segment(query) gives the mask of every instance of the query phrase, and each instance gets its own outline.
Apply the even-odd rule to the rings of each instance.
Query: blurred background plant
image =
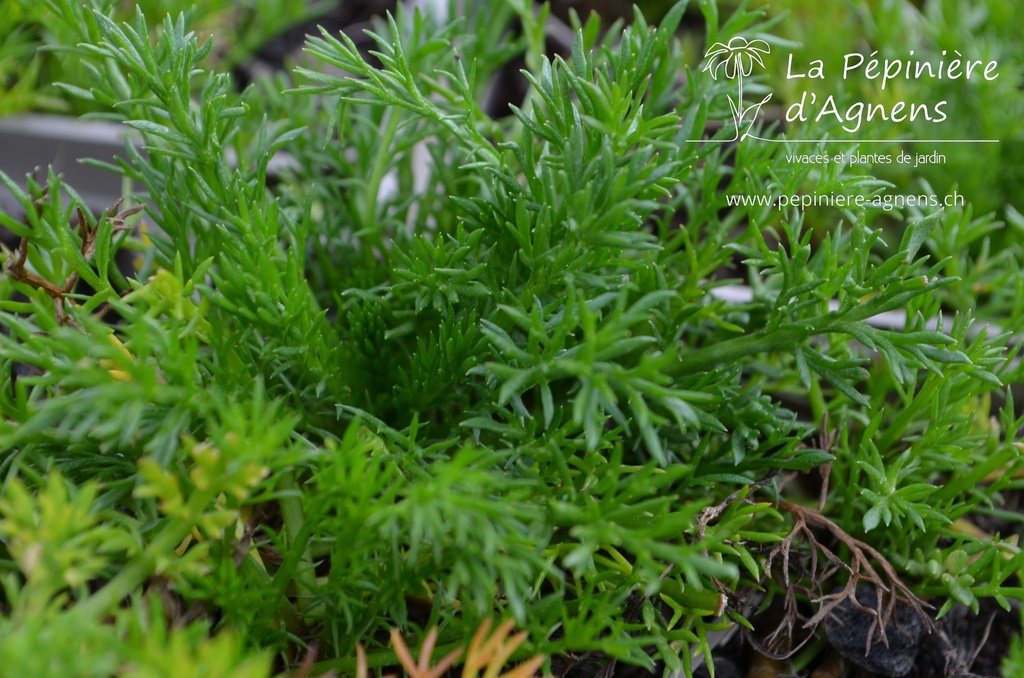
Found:
[[[58,82],[73,84],[88,81],[88,75],[76,55],[81,21],[85,21],[82,8],[68,17],[56,2],[23,0],[5,0],[0,18],[0,115],[30,112],[52,112],[76,115],[98,111],[80,99],[68,96],[57,87]],[[95,7],[121,20],[131,17],[137,7],[149,16],[185,15],[191,27],[201,36],[217,35],[217,48],[210,60],[211,65],[229,72],[248,61],[273,38],[289,28],[324,13],[328,7],[316,2],[288,2],[280,0],[244,0],[237,2],[218,0],[191,2],[180,0],[144,0],[129,3],[116,0],[100,0]]]
[[[772,27],[772,33],[790,42],[784,55],[767,61],[771,73],[762,81],[776,93],[779,115],[806,90],[822,99],[834,94],[840,112],[856,101],[890,107],[898,101],[931,105],[944,100],[947,120],[937,125],[922,118],[896,126],[881,119],[867,120],[853,135],[833,124],[798,124],[793,134],[806,138],[892,139],[892,144],[861,144],[860,153],[911,154],[939,152],[944,158],[936,164],[877,163],[848,169],[892,183],[887,192],[896,195],[944,197],[956,193],[966,199],[967,208],[950,210],[944,227],[925,246],[940,260],[946,260],[945,273],[962,279],[938,295],[947,311],[972,312],[975,316],[1004,326],[1020,307],[1021,269],[1024,264],[1024,204],[1019,187],[1024,184],[1024,44],[1018,38],[1012,3],[996,0],[905,0],[829,3],[795,0],[783,3],[755,2],[775,14],[786,12],[786,19]],[[882,91],[878,81],[858,76],[841,79],[842,56],[853,52],[885,59],[916,59],[934,63],[956,59],[998,62],[998,78],[992,81],[941,78],[895,79]],[[914,208],[881,215],[879,223],[888,233],[887,241],[899,240],[903,216],[923,216],[924,210]],[[807,210],[807,223],[823,237],[841,212],[829,208]],[[826,79],[786,78],[789,54],[800,73],[816,58],[826,63]],[[999,143],[900,143],[920,139],[995,140]],[[828,149],[849,150],[845,145],[832,145]]]
[[[1016,7],[1002,0],[922,0],[912,1],[817,3],[810,0],[793,0],[783,3],[758,2],[773,12],[789,11],[787,20],[779,23],[774,32],[799,46],[792,50],[795,64],[809,64],[812,59],[824,59],[830,66],[830,76],[820,83],[785,79],[786,61],[777,58],[771,84],[788,95],[787,103],[792,103],[798,90],[811,88],[821,95],[842,92],[847,97],[839,102],[841,110],[854,101],[891,103],[899,101],[922,103],[946,100],[948,120],[938,126],[921,118],[902,127],[880,120],[868,121],[856,137],[876,139],[998,139],[1000,144],[935,145],[947,158],[945,163],[932,166],[872,166],[871,172],[908,194],[920,192],[922,181],[943,193],[955,187],[972,205],[977,215],[994,212],[1002,219],[1008,206],[1021,207],[1018,188],[1024,179],[1024,48],[1015,24]],[[924,59],[935,63],[944,58],[947,64],[959,55],[964,60],[998,61],[998,79],[985,82],[927,78],[892,81],[883,93],[877,82],[856,76],[845,81],[832,75],[841,64],[841,56],[848,53],[875,54],[880,58]],[[870,150],[890,151],[901,147],[896,142],[891,146],[872,146]]]

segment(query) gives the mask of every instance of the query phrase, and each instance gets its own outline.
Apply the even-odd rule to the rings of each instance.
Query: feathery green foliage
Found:
[[[967,311],[943,318],[941,301],[959,298],[991,221],[958,209],[906,217],[901,242],[885,245],[874,212],[850,210],[820,238],[797,210],[726,208],[725,194],[814,190],[874,195],[881,184],[840,164],[822,170],[780,162],[783,145],[699,144],[710,107],[725,101],[728,87],[683,62],[676,31],[687,3],[678,3],[656,27],[643,20],[602,35],[595,20],[577,24],[572,55],[549,59],[529,2],[484,2],[474,15],[444,25],[403,9],[377,28],[372,59],[342,34],[312,37],[295,85],[269,78],[237,96],[225,76],[203,68],[211,50],[178,15],[153,32],[143,13],[122,24],[102,8],[81,14],[76,40],[89,78],[70,89],[139,132],[146,154],[130,145],[118,170],[138,187],[152,244],[125,235],[113,213],[94,218],[57,175],[23,185],[5,176],[27,217],[0,216],[27,246],[8,256],[0,310],[0,470],[0,562],[4,571],[0,655],[17,675],[163,675],[265,675],[295,667],[312,647],[313,671],[353,671],[360,643],[372,668],[397,664],[381,631],[396,625],[411,639],[436,626],[441,647],[463,646],[484,619],[512,616],[531,638],[515,656],[588,657],[692,673],[694,658],[710,656],[710,632],[750,621],[744,597],[763,590],[767,604],[796,586],[804,606],[863,571],[781,570],[798,523],[818,500],[790,477],[831,469],[820,514],[837,531],[872,545],[918,596],[941,595],[974,607],[979,597],[1022,598],[1024,591],[1006,582],[1024,560],[1010,540],[964,535],[952,521],[998,507],[1002,491],[1019,487],[1021,425],[1007,386],[1024,378],[1009,333],[979,330]],[[480,103],[494,66],[520,54],[529,66],[527,99],[503,119],[487,117]],[[717,41],[754,29],[762,16],[743,8],[719,27],[713,3],[703,4]],[[730,269],[747,278],[754,298],[738,305],[713,295]],[[110,259],[121,245],[141,249],[140,281],[122,279]],[[1019,247],[987,262],[993,280],[1011,280],[1022,259]],[[880,329],[867,321],[889,310],[906,312],[905,329]],[[1021,326],[1020,294],[999,307],[1005,327]],[[90,284],[88,294],[58,289],[72,275]],[[513,17],[523,24],[519,38],[494,31]],[[858,541],[827,543],[849,561]],[[79,11],[70,0],[51,0],[68,17]],[[290,160],[270,178],[270,162],[283,152]],[[79,208],[85,225],[67,227]],[[14,362],[30,372],[13,380]]]

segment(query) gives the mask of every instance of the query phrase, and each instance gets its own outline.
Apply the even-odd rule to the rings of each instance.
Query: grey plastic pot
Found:
[[[35,114],[0,118],[0,169],[19,185],[23,185],[25,176],[39,169],[43,172],[50,166],[63,177],[66,183],[78,192],[91,209],[98,211],[107,208],[123,194],[122,178],[110,172],[82,163],[87,158],[110,162],[123,153],[126,133],[130,131],[121,124],[101,122],[84,122],[63,116]],[[19,209],[6,187],[0,186],[0,209],[16,213]]]

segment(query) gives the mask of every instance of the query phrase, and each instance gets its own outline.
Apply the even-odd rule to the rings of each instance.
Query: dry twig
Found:
[[[903,582],[889,561],[873,547],[851,536],[819,511],[785,500],[779,500],[778,508],[791,514],[795,520],[794,527],[784,540],[769,553],[767,569],[781,555],[783,584],[786,588],[785,612],[787,617],[767,639],[769,646],[776,645],[785,635],[791,643],[798,615],[795,592],[803,592],[819,605],[818,611],[803,623],[803,628],[814,629],[831,614],[833,610],[847,600],[857,609],[872,616],[872,621],[868,632],[865,653],[869,653],[875,635],[888,647],[887,630],[894,621],[898,605],[902,602],[910,607],[929,631],[934,630],[934,622],[924,608],[932,607],[917,597]],[[807,575],[811,585],[804,587],[790,580],[790,553],[797,539],[805,540],[811,547],[811,564]],[[850,550],[849,563],[844,562],[834,551],[818,540],[812,528],[822,529]],[[866,583],[874,586],[877,592],[875,608],[869,608],[858,602],[855,594],[858,583]],[[823,583],[844,569],[848,575],[847,582],[839,592],[823,594]],[[821,568],[819,553],[828,562],[828,566]],[[799,648],[789,648],[787,656]]]
[[[71,303],[67,297],[72,293],[79,279],[79,274],[75,271],[71,272],[59,286],[25,268],[28,256],[29,237],[22,237],[19,242],[17,257],[8,261],[5,272],[13,280],[43,291],[54,300],[56,318],[61,324],[74,326],[74,322],[66,314],[66,304]],[[124,198],[120,198],[101,217],[94,225],[90,226],[87,216],[81,207],[76,208],[81,241],[80,252],[86,260],[91,259],[96,251],[96,239],[101,223],[105,220],[110,221],[112,234],[131,229],[126,223],[127,218],[143,210],[144,206],[140,205],[119,211]],[[40,202],[47,192],[44,188],[43,195],[36,202],[37,210],[41,211]],[[30,227],[27,216],[24,225]]]

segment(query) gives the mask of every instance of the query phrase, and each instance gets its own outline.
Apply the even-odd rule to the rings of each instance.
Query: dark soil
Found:
[[[735,633],[713,651],[714,678],[1001,678],[1001,666],[1013,639],[1021,634],[1021,610],[1017,603],[1007,612],[991,599],[983,599],[977,616],[966,606],[957,604],[940,620],[936,621],[932,633],[907,609],[900,611],[898,617],[907,635],[894,628],[888,630],[889,646],[876,641],[867,657],[863,652],[871,617],[850,604],[837,610],[836,615],[815,633],[824,642],[823,649],[806,669],[796,673],[789,661],[772,659],[761,654],[754,647],[755,643],[748,633]],[[597,651],[576,657],[552,657],[552,674],[558,678],[647,678],[664,675],[664,666],[659,664],[653,673],[638,667],[616,663]],[[872,591],[858,591],[858,601],[867,608],[875,603]],[[694,670],[694,678],[711,678],[711,672],[703,665]],[[945,601],[934,599],[929,601],[937,610]]]
[[[863,645],[859,653],[851,653],[850,661],[843,661],[845,672],[835,673],[822,667],[832,656],[832,651],[827,649],[821,653],[820,659],[802,673],[793,673],[787,662],[761,661],[746,637],[738,634],[728,643],[715,650],[715,678],[887,678],[894,675],[909,678],[998,678],[1002,675],[1001,666],[1013,639],[1021,633],[1019,605],[1008,612],[990,599],[983,599],[977,616],[963,605],[957,605],[937,623],[937,629],[931,633],[922,633],[917,643],[898,642],[892,639],[899,633],[890,633],[890,648],[875,644],[867,658],[863,654]],[[845,617],[852,629],[851,636],[866,632],[869,622],[867,617],[849,613]],[[694,678],[711,678],[708,669],[703,666],[694,673]],[[886,672],[883,667],[900,668],[902,673]],[[832,657],[833,666],[840,663]]]

